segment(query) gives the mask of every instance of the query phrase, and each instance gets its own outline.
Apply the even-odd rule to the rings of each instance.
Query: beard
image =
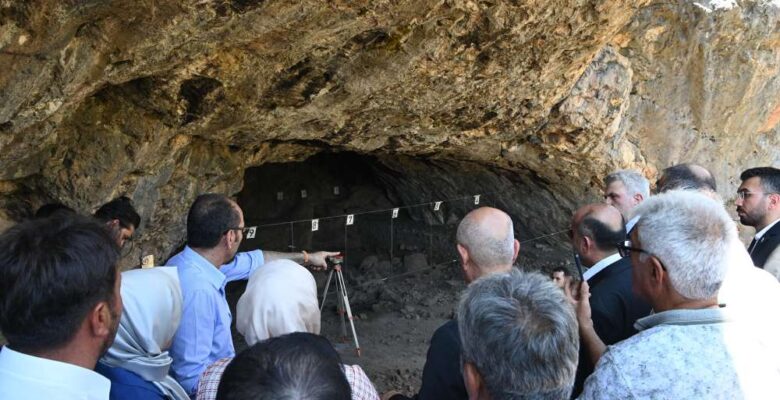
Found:
[[[737,208],[737,212],[742,225],[756,227],[763,217],[763,215],[757,215],[754,213],[750,213],[741,208]]]

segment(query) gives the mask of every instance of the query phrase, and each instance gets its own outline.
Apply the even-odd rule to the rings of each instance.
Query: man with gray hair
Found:
[[[577,309],[583,346],[587,347],[593,359],[598,361],[595,371],[585,383],[582,399],[666,398],[673,399],[698,398],[776,398],[780,379],[780,364],[776,330],[756,329],[751,320],[730,312],[729,306],[719,307],[718,294],[733,258],[732,251],[739,243],[735,224],[720,203],[697,192],[687,191],[671,191],[653,197],[638,207],[636,212],[642,215],[629,241],[618,247],[623,255],[631,257],[634,290],[651,304],[654,314],[638,320],[635,327],[641,332],[606,349],[595,333],[590,317],[589,290],[587,283],[583,284]]]
[[[467,284],[483,276],[511,271],[519,250],[519,242],[514,239],[513,223],[509,215],[498,209],[483,206],[468,213],[459,224],[457,232],[457,250],[460,257],[462,273]],[[461,369],[460,344],[457,320],[450,320],[436,330],[432,338],[423,372],[421,389],[414,399],[421,400],[439,399],[446,400],[468,399]],[[383,398],[393,400],[406,399],[401,394],[387,393]]]
[[[630,233],[636,223],[639,219],[641,215],[631,212],[634,208],[650,196],[649,181],[642,175],[636,171],[628,170],[620,170],[611,173],[604,178],[604,202],[618,209],[627,221],[626,226],[626,231]]]
[[[572,309],[562,292],[545,277],[535,272],[526,273],[515,270],[508,273],[491,275],[475,281],[462,296],[457,313],[460,329],[464,378],[470,399],[567,399],[571,393],[577,362],[579,347],[576,318]]]

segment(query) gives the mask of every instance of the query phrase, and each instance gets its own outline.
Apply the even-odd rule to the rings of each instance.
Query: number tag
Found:
[[[305,199],[306,197],[307,199],[307,191],[305,190],[301,190],[301,198]]]
[[[276,198],[279,202],[280,201],[284,199],[284,193],[282,192],[277,192],[276,194]]]
[[[251,239],[255,238],[256,232],[256,227],[249,227],[247,230],[247,236],[246,234],[247,239]]]
[[[477,205],[479,204],[480,200],[480,195],[475,195],[474,198],[474,204]]]
[[[313,219],[312,221],[311,230],[314,231],[318,231],[319,224],[319,220],[317,219]]]
[[[392,219],[396,219],[398,216],[399,208],[394,208],[392,211]]]
[[[346,221],[346,225],[353,225],[354,221],[354,216],[355,215],[352,214],[348,215]]]
[[[439,211],[442,203],[442,201],[436,201],[434,204],[434,211]]]

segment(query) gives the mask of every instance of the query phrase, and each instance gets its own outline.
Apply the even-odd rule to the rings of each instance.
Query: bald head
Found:
[[[683,163],[671,166],[663,170],[661,177],[657,180],[656,189],[658,193],[679,189],[686,190],[696,190],[702,192],[710,192],[715,193],[717,189],[715,178],[709,170],[702,166],[694,164]]]
[[[512,219],[508,215],[497,208],[483,207],[472,211],[466,215],[458,226],[457,235],[457,243],[468,252],[468,256],[472,264],[484,271],[499,268],[510,268],[516,255],[516,251]]]
[[[624,241],[626,236],[625,223],[622,214],[613,206],[602,203],[594,203],[582,207],[576,211],[572,219],[572,230],[577,232],[582,237],[588,236],[594,243],[597,250],[610,253],[616,251],[615,244]]]

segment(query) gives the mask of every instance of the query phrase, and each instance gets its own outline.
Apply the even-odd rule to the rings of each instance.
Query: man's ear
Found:
[[[651,273],[652,281],[654,286],[660,286],[664,285],[666,280],[668,280],[668,275],[666,271],[663,267],[660,261],[654,256],[649,256],[650,258],[652,270]]]
[[[513,265],[516,260],[519,253],[520,247],[520,243],[516,238],[514,241],[514,247],[512,261]]]
[[[466,263],[467,265],[470,260],[468,250],[463,246],[461,244],[457,244],[457,246],[456,247],[461,259],[461,263],[464,268],[465,268]]]
[[[483,390],[483,382],[481,377],[475,366],[469,362],[465,362],[463,366],[463,374],[464,382],[468,396],[469,400],[478,400],[480,392]]]
[[[633,197],[635,204],[636,205],[640,204],[644,199],[644,196],[640,193],[635,193]]]
[[[581,255],[584,254],[589,254],[592,249],[594,248],[595,244],[594,240],[589,236],[583,234],[581,244],[582,250]]]
[[[88,319],[90,334],[95,337],[107,337],[111,332],[113,321],[112,311],[109,303],[105,301],[101,301],[94,306],[88,315]]]
[[[780,194],[773,193],[768,195],[769,201],[769,209],[775,209],[779,207],[780,207]]]

